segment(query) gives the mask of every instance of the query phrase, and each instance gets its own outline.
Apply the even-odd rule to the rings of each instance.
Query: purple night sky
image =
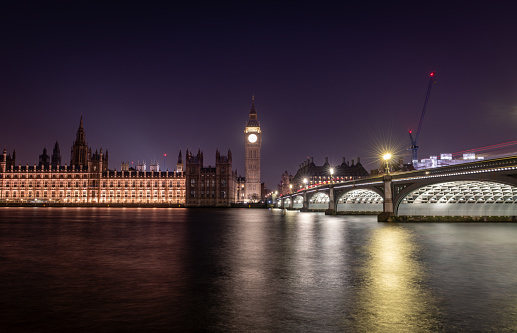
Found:
[[[389,140],[401,149],[410,146],[406,131],[417,128],[430,72],[437,72],[420,139],[419,158],[514,140],[517,117],[517,24],[514,2],[424,2],[358,1],[339,6],[323,2],[314,7],[316,2],[258,2],[254,5],[194,4],[179,6],[162,6],[146,2],[105,7],[72,1],[65,5],[1,5],[0,104],[2,124],[0,143],[10,152],[16,148],[17,162],[33,164],[45,146],[50,152],[58,139],[64,162],[69,163],[70,151],[82,112],[88,144],[93,148],[109,148],[110,168],[120,169],[120,162],[159,159],[163,165],[163,154],[167,152],[166,169],[174,169],[179,149],[204,150],[205,164],[214,164],[216,149],[233,151],[233,167],[244,176],[244,153],[243,132],[253,93],[263,133],[261,171],[268,188],[274,188],[285,169],[294,174],[305,157],[313,156],[317,164],[322,164],[326,155],[332,164],[339,164],[344,155],[349,160],[360,157],[367,170],[376,168],[376,144]],[[404,150],[406,163],[411,158]]]

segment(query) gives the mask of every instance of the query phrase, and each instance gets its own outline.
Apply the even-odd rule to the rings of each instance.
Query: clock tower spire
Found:
[[[252,104],[249,113],[249,117],[244,131],[245,147],[245,199],[248,201],[260,201],[261,199],[260,162],[261,134],[260,124],[257,118],[257,112],[254,103],[254,95],[252,95]]]

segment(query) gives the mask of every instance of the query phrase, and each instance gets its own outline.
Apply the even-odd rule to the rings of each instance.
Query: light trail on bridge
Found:
[[[465,153],[478,153],[484,151],[508,147],[512,146],[517,145],[517,140],[513,141],[511,141],[503,143],[496,144],[483,147],[475,148],[461,151],[451,154],[454,156],[461,155]]]

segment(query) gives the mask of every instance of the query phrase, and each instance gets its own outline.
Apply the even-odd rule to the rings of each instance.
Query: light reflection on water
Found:
[[[356,307],[352,316],[355,320],[355,330],[359,332],[437,332],[438,328],[436,303],[431,293],[424,284],[425,276],[424,268],[417,258],[419,249],[411,232],[405,229],[387,225],[383,227],[373,230],[370,240],[365,247],[367,258],[362,270],[364,279],[357,295]]]
[[[188,331],[240,332],[246,331],[297,332],[446,332],[479,331],[516,332],[517,311],[517,224],[379,224],[374,217],[354,216],[326,216],[322,214],[245,209],[196,210],[182,209],[33,208],[0,208],[0,331],[14,332],[95,331],[153,332]]]

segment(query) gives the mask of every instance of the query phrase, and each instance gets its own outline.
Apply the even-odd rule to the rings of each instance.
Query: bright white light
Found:
[[[387,160],[391,159],[392,155],[389,153],[387,153],[383,155],[383,159],[387,161]]]
[[[334,173],[334,168],[330,168],[330,174],[333,175]]]

